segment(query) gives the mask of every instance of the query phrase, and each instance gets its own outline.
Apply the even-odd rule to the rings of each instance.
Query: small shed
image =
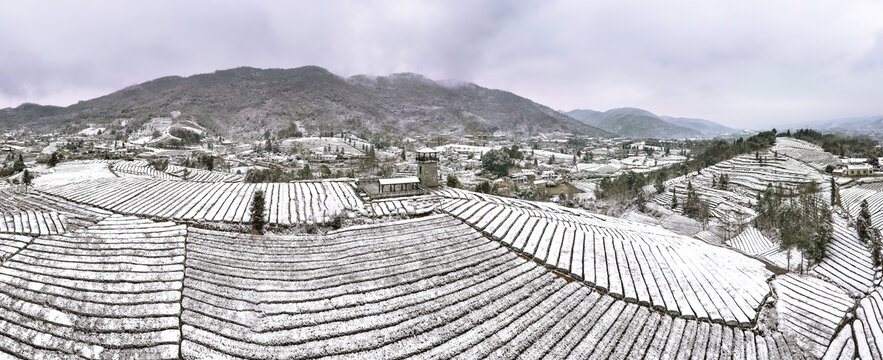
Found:
[[[414,175],[409,177],[379,179],[379,194],[413,191],[419,189],[420,179]]]

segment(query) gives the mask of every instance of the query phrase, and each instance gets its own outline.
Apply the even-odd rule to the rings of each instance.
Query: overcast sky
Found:
[[[359,74],[383,75],[398,72],[415,72],[437,80],[460,80],[513,92],[556,109],[587,108],[601,110],[631,105],[664,115],[707,118],[730,126],[759,128],[789,122],[883,114],[883,1],[631,1],[343,1],[283,2],[207,1],[27,1],[6,1],[0,7],[0,108],[27,102],[67,105],[165,75],[189,75],[240,66],[290,68],[315,64],[343,76]]]

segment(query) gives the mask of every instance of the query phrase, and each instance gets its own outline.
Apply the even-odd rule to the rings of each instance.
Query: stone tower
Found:
[[[417,177],[419,178],[421,186],[430,187],[436,187],[439,185],[438,174],[438,153],[436,150],[429,148],[425,148],[417,151],[416,158],[418,166]]]

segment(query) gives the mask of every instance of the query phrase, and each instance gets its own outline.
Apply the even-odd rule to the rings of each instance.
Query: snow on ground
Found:
[[[46,186],[63,185],[81,181],[117,177],[108,169],[109,163],[102,161],[93,161],[79,162],[62,163],[51,169],[49,169],[47,174],[38,177],[32,182],[36,186]]]
[[[100,127],[92,127],[92,125],[89,126],[91,127],[82,130],[78,133],[81,135],[96,135],[100,132],[104,133],[103,132],[107,129],[106,128]]]
[[[282,147],[290,147],[298,145],[307,150],[320,153],[325,151],[326,147],[330,145],[332,152],[342,149],[346,155],[359,156],[364,154],[361,149],[361,145],[366,145],[357,141],[355,146],[348,143],[345,139],[336,137],[306,137],[302,138],[288,139],[282,141]]]
[[[597,184],[593,182],[576,180],[571,182],[571,185],[584,192],[573,194],[572,196],[577,199],[584,200],[595,200],[595,189],[597,188]]]
[[[62,143],[58,142],[50,142],[46,147],[42,149],[41,153],[44,154],[51,154],[57,151],[59,146]]]

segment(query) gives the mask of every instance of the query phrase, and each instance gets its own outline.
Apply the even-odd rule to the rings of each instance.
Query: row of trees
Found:
[[[866,200],[863,200],[860,205],[860,211],[858,217],[855,222],[855,225],[859,240],[863,243],[869,245],[874,266],[880,266],[883,261],[881,258],[881,247],[883,247],[883,240],[878,229],[873,226],[868,204]]]
[[[626,172],[606,182],[604,178],[599,185],[599,190],[596,194],[597,198],[632,199],[640,197],[641,188],[647,184],[653,184],[657,193],[665,192],[664,182],[669,179],[703,169],[717,163],[734,157],[743,154],[760,151],[764,151],[775,144],[776,130],[772,130],[756,134],[746,139],[739,138],[731,142],[724,140],[691,141],[684,145],[694,149],[700,149],[697,155],[686,161],[671,168],[661,169],[643,174],[636,174],[632,172]],[[718,179],[715,185],[720,187],[719,183],[723,180],[723,186],[728,186],[729,180],[728,176],[722,179]]]

